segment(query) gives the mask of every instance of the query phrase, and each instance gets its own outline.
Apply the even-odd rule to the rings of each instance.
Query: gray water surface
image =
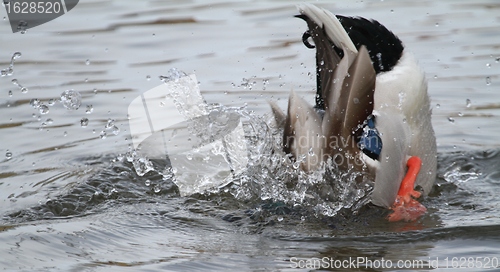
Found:
[[[500,5],[495,1],[319,1],[314,3],[335,13],[376,19],[397,34],[419,61],[428,78],[439,157],[437,184],[433,193],[423,201],[429,212],[415,223],[388,223],[384,218],[386,211],[367,206],[356,213],[344,212],[335,217],[315,216],[293,207],[267,201],[243,201],[226,192],[180,197],[175,186],[154,175],[138,176],[131,163],[122,158],[132,144],[126,108],[133,99],[162,82],[157,78],[174,67],[197,76],[206,102],[246,108],[257,116],[269,114],[268,100],[274,100],[285,109],[290,91],[295,90],[312,104],[316,84],[314,52],[304,47],[300,39],[307,26],[295,17],[295,1],[152,1],[82,1],[66,15],[21,34],[12,34],[4,9],[0,11],[0,69],[7,68],[15,51],[23,54],[15,62],[13,76],[0,77],[0,259],[0,268],[11,271],[288,271],[316,269],[313,260],[348,260],[352,258],[399,261],[421,261],[425,265],[419,270],[452,271],[459,267],[466,271],[491,271],[500,257],[500,198],[496,194],[500,185],[500,95]],[[67,89],[74,89],[82,95],[82,104],[78,110],[68,110],[55,100]],[[29,104],[34,98],[49,106],[49,113],[43,114]],[[371,266],[345,270],[377,271],[385,269]],[[111,121],[120,130],[115,133],[104,128]],[[81,127],[81,118],[89,118],[88,126]],[[13,79],[29,90],[23,93]],[[334,270],[323,263],[322,270]],[[101,130],[108,134],[103,140]]]

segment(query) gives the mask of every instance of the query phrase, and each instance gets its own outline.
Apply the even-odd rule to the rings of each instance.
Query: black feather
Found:
[[[401,57],[404,47],[400,39],[394,34],[376,20],[369,20],[359,17],[347,17],[339,15],[335,15],[339,20],[358,50],[362,45],[366,46],[376,72],[377,73],[389,71],[395,66]],[[338,52],[343,50],[335,50]]]

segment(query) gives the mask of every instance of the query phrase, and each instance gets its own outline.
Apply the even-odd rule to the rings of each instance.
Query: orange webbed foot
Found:
[[[395,201],[391,208],[394,212],[387,217],[388,220],[392,222],[404,220],[405,221],[413,221],[417,219],[425,213],[427,209],[415,199],[421,196],[420,192],[414,190],[414,184],[421,167],[421,158],[414,156],[407,160],[408,171],[401,184]]]

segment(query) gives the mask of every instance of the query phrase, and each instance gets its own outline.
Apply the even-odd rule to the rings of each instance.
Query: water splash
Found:
[[[282,202],[294,207],[299,206],[303,209],[310,210],[314,215],[335,216],[341,209],[348,209],[355,212],[369,201],[369,196],[372,189],[372,184],[370,180],[357,181],[363,178],[363,173],[353,171],[344,173],[340,172],[335,164],[330,161],[325,162],[318,170],[307,174],[298,167],[293,167],[296,163],[291,160],[289,156],[282,151],[282,129],[275,129],[268,126],[265,117],[260,117],[242,108],[239,112],[246,121],[244,125],[247,144],[250,158],[248,170],[235,178],[229,191],[237,198],[243,200],[252,200],[259,199],[265,201]]]
[[[159,76],[160,80],[164,81],[165,82],[169,81],[173,81],[177,82],[180,78],[187,76],[187,74],[182,71],[177,69],[178,68],[172,68],[166,73],[168,74]]]
[[[19,83],[17,79],[12,79],[12,81],[11,81],[14,85],[18,86],[20,90],[22,93],[26,93],[28,92],[28,88],[24,87]]]
[[[38,108],[38,109],[40,113],[40,114],[44,115],[49,113],[49,108],[48,106],[44,104],[40,104]]]
[[[127,161],[132,163],[136,172],[138,176],[143,176],[149,172],[155,170],[154,166],[153,166],[152,162],[145,157],[141,155],[138,151],[135,150],[127,152],[125,156]]]
[[[87,105],[86,108],[86,114],[91,114],[93,111],[94,110],[93,105]]]
[[[230,108],[219,105],[211,105],[207,107],[209,122],[200,122],[201,125],[192,127],[192,138],[204,138],[203,134],[197,135],[197,131],[204,131],[206,135],[217,135],[218,124],[226,124],[232,113],[237,113],[242,122],[248,154],[248,163],[246,170],[226,177],[218,177],[228,179],[221,183],[216,176],[200,175],[198,181],[194,184],[200,188],[190,188],[191,191],[210,194],[215,193],[229,193],[239,200],[245,202],[255,202],[270,201],[274,203],[283,203],[291,207],[298,207],[317,216],[333,216],[346,209],[355,212],[368,202],[372,187],[372,181],[363,179],[363,174],[358,172],[341,173],[331,161],[323,164],[320,169],[311,173],[305,173],[298,167],[294,167],[294,163],[289,156],[282,151],[282,129],[276,129],[267,125],[267,117],[258,116],[245,108]],[[170,167],[156,167],[151,160],[140,154],[140,150],[129,151],[126,156],[128,161],[132,163],[137,174],[143,176],[150,172],[162,175],[168,181],[175,180],[176,176],[180,178],[192,171],[196,171],[196,167],[204,162],[205,158],[200,157],[201,153],[197,148],[184,154],[184,158],[194,169],[178,169]],[[224,154],[224,146],[211,146],[212,152]],[[209,186],[212,184],[226,184],[219,187]],[[237,160],[238,156],[233,156],[230,160]],[[178,186],[186,186],[182,183],[177,183]],[[207,161],[214,160],[210,156]],[[233,143],[239,141],[227,141]]]
[[[19,21],[17,29],[18,30],[19,30],[21,34],[25,34],[27,32],[28,26],[28,22],[27,22],[23,20]]]
[[[5,76],[10,76],[14,74],[14,64],[15,60],[20,58],[22,56],[21,52],[16,52],[12,55],[10,63],[8,68],[0,70],[0,74],[2,77]]]
[[[7,150],[6,154],[5,155],[6,160],[8,160],[12,159],[13,155],[12,152],[11,152]]]
[[[38,109],[41,104],[40,100],[35,98],[36,99],[32,99],[30,100],[30,104],[34,109]]]
[[[489,76],[485,78],[486,82],[487,87],[488,86],[491,85],[491,76],[490,78]]]
[[[256,76],[252,76],[251,78],[243,78],[242,81],[239,86],[243,88],[244,89],[252,90],[254,86],[257,83],[255,79],[256,79]]]
[[[474,180],[478,179],[481,175],[481,174],[477,169],[471,168],[473,169],[468,169],[467,164],[466,166],[460,165],[457,163],[453,163],[449,169],[448,171],[443,174],[443,178],[448,182],[456,184],[459,183],[465,183]]]
[[[88,118],[82,118],[80,121],[81,127],[84,128],[88,126],[89,120]]]
[[[76,110],[81,106],[81,102],[82,98],[80,93],[76,91],[72,90],[65,90],[60,96],[60,100],[64,107],[69,110]]]
[[[472,104],[470,99],[466,99],[466,107],[469,108],[470,108]]]

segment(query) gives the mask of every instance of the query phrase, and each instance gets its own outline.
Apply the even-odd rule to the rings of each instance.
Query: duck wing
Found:
[[[350,161],[346,159],[348,154],[357,156],[360,151],[360,149],[357,143],[363,131],[363,125],[372,113],[373,109],[373,97],[375,86],[375,81],[376,75],[371,63],[369,55],[365,47],[363,45],[355,56],[352,52],[344,55],[344,57],[334,72],[334,83],[326,92],[327,96],[325,100],[325,114],[322,125],[324,134],[327,140],[328,153],[334,157],[340,155],[343,160],[342,166],[349,167],[352,165],[344,165]],[[352,56],[354,59],[346,71],[342,70],[343,66],[343,62],[349,63]],[[335,100],[336,95],[340,98]]]
[[[316,108],[325,111],[321,126],[326,141],[323,150],[324,154],[341,160],[336,163],[343,168],[348,168],[351,161],[346,158],[359,155],[360,150],[357,143],[362,131],[361,127],[371,114],[373,110],[373,96],[376,74],[366,47],[360,45],[359,52],[337,17],[330,12],[308,4],[298,6],[301,15],[296,16],[306,21],[309,29],[303,36],[304,44],[308,45],[307,38],[312,37],[316,51],[317,80]]]

